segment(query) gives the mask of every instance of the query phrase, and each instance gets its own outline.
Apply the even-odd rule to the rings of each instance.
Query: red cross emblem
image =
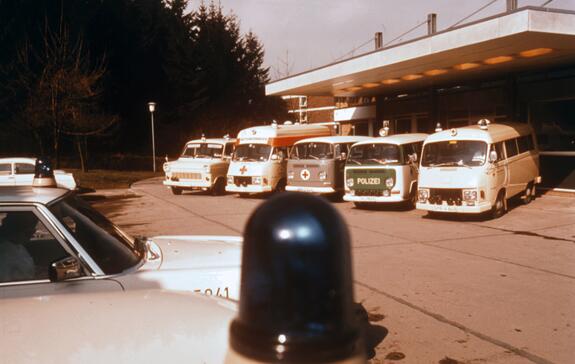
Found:
[[[300,175],[302,179],[303,180],[307,180],[309,179],[310,175],[309,171],[307,169],[303,169],[300,173]]]
[[[241,174],[244,174],[247,170],[246,166],[242,166],[240,169]]]

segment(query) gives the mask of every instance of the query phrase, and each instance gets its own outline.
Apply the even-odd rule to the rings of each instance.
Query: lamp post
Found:
[[[156,172],[156,168],[155,147],[155,143],[154,122],[154,114],[156,106],[156,102],[149,102],[148,105],[151,116],[151,124],[152,144],[153,164],[153,171]]]

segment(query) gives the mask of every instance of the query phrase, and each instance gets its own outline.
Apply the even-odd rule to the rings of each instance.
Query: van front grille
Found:
[[[430,189],[430,193],[429,202],[432,204],[436,204],[441,205],[445,201],[448,205],[452,205],[461,206],[462,204],[462,189]]]
[[[193,180],[197,180],[201,179],[201,173],[187,172],[174,172],[172,175],[173,180],[175,178],[179,180],[186,179]]]

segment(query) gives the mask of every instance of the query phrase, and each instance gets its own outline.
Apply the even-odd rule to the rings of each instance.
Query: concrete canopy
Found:
[[[512,12],[502,14],[397,45],[379,50],[266,84],[266,95],[349,96],[361,96],[398,93],[480,79],[518,72],[564,65],[575,64],[575,12],[531,7],[525,7]]]

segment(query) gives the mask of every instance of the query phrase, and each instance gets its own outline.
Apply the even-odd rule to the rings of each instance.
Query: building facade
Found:
[[[343,132],[375,136],[386,120],[392,133],[423,132],[432,133],[438,122],[444,129],[475,124],[479,119],[486,118],[494,122],[528,122],[536,131],[541,152],[541,166],[544,185],[550,188],[575,190],[575,12],[557,9],[533,7],[516,8],[510,7],[507,12],[458,27],[439,32],[432,27],[429,35],[394,46],[375,50],[369,53],[270,83],[266,88],[267,95],[279,95],[296,92],[306,96],[330,95],[335,98],[334,119],[348,126]]]

